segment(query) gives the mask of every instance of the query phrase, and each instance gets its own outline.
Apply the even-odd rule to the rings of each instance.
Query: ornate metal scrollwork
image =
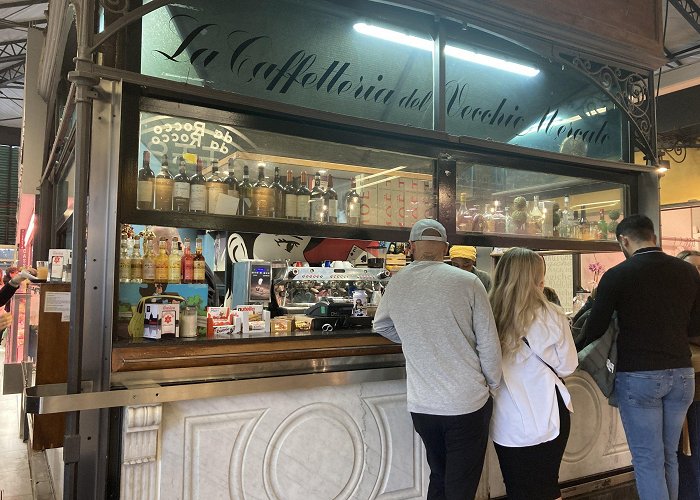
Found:
[[[596,83],[619,107],[627,116],[635,129],[640,148],[650,157],[654,157],[655,149],[655,136],[653,116],[652,96],[650,96],[649,83],[650,74],[641,74],[634,71],[589,59],[576,55],[559,52],[557,58],[565,64],[577,70]]]
[[[124,14],[128,12],[129,8],[129,0],[99,0],[100,5],[104,6],[104,9],[114,13],[120,14]]]

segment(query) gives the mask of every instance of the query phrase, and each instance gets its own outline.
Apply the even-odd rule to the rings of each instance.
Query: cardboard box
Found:
[[[174,304],[172,303],[150,302],[145,304],[144,312],[144,338],[158,340],[164,335],[179,337],[179,313],[180,307],[179,303]]]

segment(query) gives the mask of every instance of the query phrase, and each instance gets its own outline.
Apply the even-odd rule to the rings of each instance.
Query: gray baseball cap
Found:
[[[418,221],[414,224],[411,230],[409,240],[412,241],[439,241],[447,243],[447,237],[445,228],[442,224],[435,220],[426,218]],[[424,235],[424,232],[429,229],[438,232],[440,236],[429,235]]]

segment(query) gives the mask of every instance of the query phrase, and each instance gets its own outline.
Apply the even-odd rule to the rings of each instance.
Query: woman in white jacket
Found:
[[[543,293],[545,266],[541,256],[526,248],[512,248],[504,253],[497,265],[490,298],[503,352],[503,378],[500,387],[494,391],[494,406],[491,427],[491,437],[494,442],[506,488],[508,499],[553,500],[561,497],[558,481],[559,469],[570,431],[571,397],[561,378],[570,374],[576,369],[578,363],[576,350],[567,319],[561,308],[547,301]]]

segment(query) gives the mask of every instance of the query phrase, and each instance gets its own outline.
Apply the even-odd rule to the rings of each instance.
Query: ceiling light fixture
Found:
[[[540,73],[539,69],[521,64],[486,55],[449,45],[445,45],[445,54],[455,58],[509,72],[529,77],[533,77]],[[358,32],[365,35],[374,37],[427,51],[432,51],[434,45],[433,41],[381,27],[360,22],[353,25],[353,29]]]

